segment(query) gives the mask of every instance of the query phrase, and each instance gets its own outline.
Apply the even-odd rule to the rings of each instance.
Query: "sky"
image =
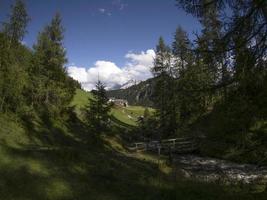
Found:
[[[121,85],[131,80],[136,80],[141,81],[151,77],[150,69],[153,64],[154,52],[159,36],[163,36],[167,44],[171,44],[176,27],[179,25],[187,31],[191,39],[195,38],[193,32],[199,31],[200,27],[199,23],[192,16],[188,15],[182,10],[175,6],[176,0],[24,0],[31,20],[27,28],[28,32],[23,41],[23,43],[30,47],[36,42],[37,34],[49,23],[56,12],[61,14],[65,31],[64,45],[67,52],[68,63],[66,65],[68,71],[71,76],[82,83],[83,87],[88,90],[92,89],[98,76],[106,84],[108,89],[112,88],[117,85]],[[5,21],[10,10],[10,6],[15,0],[0,0],[0,22]]]

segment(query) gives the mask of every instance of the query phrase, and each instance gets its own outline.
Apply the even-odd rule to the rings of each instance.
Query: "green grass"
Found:
[[[165,163],[164,158],[159,159],[154,156],[139,153],[135,154],[128,153],[123,147],[119,134],[105,135],[99,136],[87,131],[87,127],[83,122],[76,118],[65,121],[43,119],[36,117],[23,122],[12,115],[0,114],[0,200],[97,200],[174,200],[178,199],[185,200],[211,200],[215,199],[222,200],[226,199],[233,200],[240,199],[245,200],[254,199],[265,200],[267,193],[254,187],[249,187],[243,186],[237,187],[203,183],[196,182],[185,180],[178,176],[174,176],[174,172],[172,168]],[[81,106],[82,99],[76,98],[73,105],[78,101]],[[135,108],[136,115],[141,112],[141,108]],[[131,106],[127,112],[133,112]]]
[[[132,117],[132,116],[127,114],[125,111],[127,109],[121,108],[117,107],[119,108],[112,108],[111,112],[111,116],[112,115],[118,120],[126,124],[128,124],[132,126],[135,126],[137,122],[137,119]]]
[[[125,124],[131,126],[137,126],[137,123],[138,117],[143,115],[144,113],[145,107],[139,106],[133,106],[123,107],[115,106],[111,109],[111,113],[110,114],[115,118],[116,118],[115,122],[119,121],[122,123],[120,124]],[[75,106],[75,110],[80,114],[81,112],[80,110],[85,107],[88,103],[88,99],[91,98],[92,98],[92,94],[90,92],[86,92],[82,90],[78,89],[77,91],[76,89],[76,94],[71,104],[71,106]],[[151,108],[149,108],[150,113],[155,111]]]
[[[72,103],[71,101],[71,106],[75,106],[79,108],[85,107],[88,103],[88,99],[91,98],[92,98],[92,94],[89,92],[83,91],[85,90],[77,89],[76,91],[76,95],[74,97]]]
[[[77,116],[81,116],[81,109],[85,108],[85,107],[88,103],[90,98],[93,98],[91,93],[80,89],[77,89],[73,99],[70,105],[71,106],[75,107],[75,112],[79,115]]]
[[[62,146],[54,145],[54,147],[49,149],[32,149],[30,150],[25,147],[15,148],[8,145],[1,145],[0,152],[0,173],[1,177],[0,182],[0,199],[7,200],[70,200],[74,199],[85,200],[137,200],[142,199],[153,200],[155,199],[160,200],[193,199],[200,200],[227,199],[231,200],[240,199],[266,199],[266,193],[261,192],[253,193],[253,188],[238,188],[221,186],[214,184],[208,184],[188,181],[180,178],[174,179],[172,169],[165,165],[162,159],[159,166],[157,159],[149,155],[137,154],[133,156],[122,150],[120,142],[111,137],[106,137],[97,139],[92,142],[74,142],[66,146]],[[73,137],[66,140],[75,140]]]
[[[13,147],[18,147],[21,145],[29,143],[29,138],[25,136],[27,135],[26,134],[24,130],[23,127],[19,126],[19,124],[20,123],[16,122],[16,117],[11,115],[0,115],[0,143],[3,144],[7,144],[12,146]]]
[[[145,107],[139,106],[130,106],[126,107],[116,107],[112,108],[111,114],[115,117],[122,122],[133,126],[137,126],[138,118],[138,117],[143,116],[145,109]],[[154,111],[154,109],[150,108],[148,108],[151,113],[155,112]]]

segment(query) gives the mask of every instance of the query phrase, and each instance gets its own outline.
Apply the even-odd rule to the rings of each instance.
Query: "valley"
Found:
[[[0,200],[226,200],[267,200],[267,4],[267,0],[241,0],[237,1],[219,0],[197,0],[193,1],[175,0],[138,1],[124,0],[72,0],[66,1],[0,0]]]
[[[129,152],[125,146],[125,142],[120,138],[125,134],[122,128],[101,136],[93,135],[87,131],[85,124],[78,119],[70,119],[67,124],[61,121],[54,120],[49,122],[39,118],[27,124],[15,120],[10,117],[0,115],[0,122],[1,126],[0,133],[1,137],[0,160],[1,187],[0,194],[0,199],[8,200],[27,199],[49,200],[76,199],[82,200],[85,199],[137,199],[174,199],[178,197],[186,199],[226,199],[265,199],[267,193],[262,193],[265,188],[261,185],[257,186],[253,185],[241,185],[231,186],[214,184],[207,182],[193,180],[177,172],[175,167],[168,163],[168,156],[163,155],[159,157],[153,154],[137,152]],[[82,106],[81,96],[74,98],[72,105],[76,108],[75,112],[79,113]],[[186,163],[187,167],[194,167],[197,162],[191,158],[192,164]],[[77,94],[89,94],[79,90]],[[175,158],[184,162],[187,158],[182,159],[182,161],[179,156]],[[133,111],[130,106],[129,111]]]

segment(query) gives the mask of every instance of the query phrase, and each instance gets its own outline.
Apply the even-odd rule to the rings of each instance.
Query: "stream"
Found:
[[[260,167],[255,165],[247,164],[239,164],[228,161],[213,158],[196,156],[197,155],[176,155],[173,160],[174,163],[178,170],[184,177],[189,178],[193,178],[199,180],[210,182],[234,183],[249,184],[267,184],[267,167]]]

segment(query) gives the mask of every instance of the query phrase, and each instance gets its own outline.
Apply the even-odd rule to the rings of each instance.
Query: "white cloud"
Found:
[[[117,8],[121,11],[125,9],[125,7],[129,6],[121,1],[123,0],[113,0],[112,3],[113,6]]]
[[[106,9],[102,8],[99,8],[98,11],[103,14],[106,12]]]
[[[113,62],[101,60],[95,62],[94,66],[87,69],[83,67],[72,66],[68,67],[68,72],[70,76],[81,83],[83,88],[88,91],[93,89],[95,84],[99,78],[106,85],[107,89],[111,89],[118,85],[122,85],[126,83],[131,80],[135,80],[140,81],[145,80],[152,77],[150,70],[153,65],[155,54],[154,50],[149,49],[145,52],[137,53],[133,53],[131,52],[125,55],[125,58],[128,60],[124,66],[120,68]]]
[[[99,8],[98,11],[100,14],[110,16],[113,14],[106,9],[104,8]]]
[[[142,51],[142,52],[138,54],[134,53],[130,53],[126,54],[125,58],[127,58],[131,60],[132,62],[137,63],[144,65],[149,65],[153,64],[153,59],[154,61],[155,54],[154,50],[150,49],[145,52]]]
[[[71,67],[67,67],[69,68],[67,69],[70,76],[74,79],[79,81],[80,83],[87,82],[87,72],[85,68],[81,68],[74,66],[69,66]]]
[[[107,4],[104,7],[100,7],[96,9],[97,13],[98,13],[105,16],[105,15],[109,17],[113,15],[114,12],[119,11],[123,11],[128,5],[122,2],[124,1],[121,0],[113,0],[112,2]],[[95,16],[95,12],[91,15]]]

